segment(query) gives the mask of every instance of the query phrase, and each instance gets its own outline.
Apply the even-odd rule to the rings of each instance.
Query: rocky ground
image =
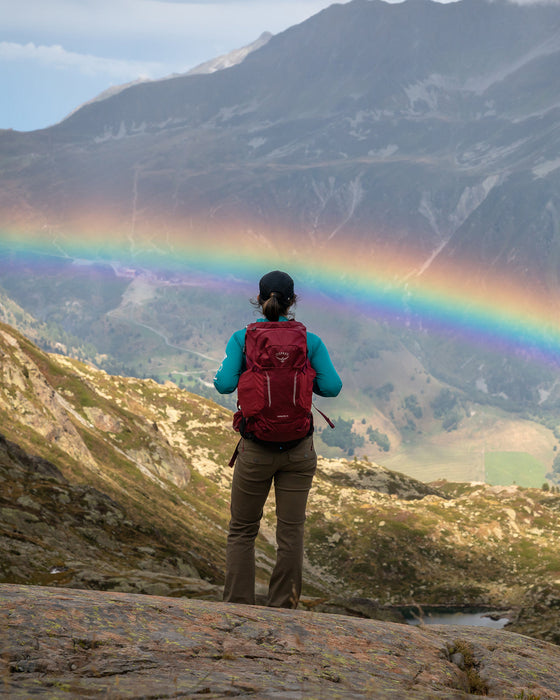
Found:
[[[53,464],[39,457],[28,455],[23,450],[0,436],[0,581],[118,590],[161,595],[192,595],[198,597],[215,594],[217,587],[202,579],[194,566],[189,562],[190,550],[184,543],[177,546],[163,533],[152,527],[149,522],[133,519],[124,507],[102,492],[90,486],[70,483]]]
[[[38,696],[57,698],[101,697],[106,698],[246,697],[295,699],[310,698],[414,698],[430,700],[437,698],[464,698],[482,695],[493,698],[560,700],[560,647],[513,633],[484,628],[441,626],[419,627],[334,615],[149,596],[1,584],[0,589],[0,691],[14,700]]]

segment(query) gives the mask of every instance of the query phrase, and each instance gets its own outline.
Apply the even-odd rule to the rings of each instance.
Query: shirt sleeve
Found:
[[[217,391],[222,394],[228,394],[234,392],[237,387],[239,378],[243,370],[243,352],[245,337],[245,328],[233,334],[227,344],[225,357],[217,371],[213,381]]]
[[[308,331],[308,348],[310,361],[313,368],[316,372],[316,376],[314,382],[314,393],[326,397],[335,397],[340,393],[342,386],[342,382],[332,363],[327,349],[320,337]]]

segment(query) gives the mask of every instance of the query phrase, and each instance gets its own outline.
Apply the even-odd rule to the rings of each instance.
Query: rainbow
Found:
[[[208,226],[172,227],[167,223],[146,227],[141,231],[114,230],[112,223],[95,220],[81,225],[79,235],[55,233],[44,228],[37,234],[14,230],[0,232],[0,282],[8,250],[34,261],[40,274],[40,267],[51,256],[66,258],[74,263],[106,262],[123,269],[151,271],[154,275],[181,277],[190,283],[221,288],[248,296],[254,295],[258,278],[269,269],[286,269],[294,278],[299,295],[315,306],[334,304],[346,310],[358,312],[385,323],[408,326],[434,333],[459,335],[467,341],[526,359],[560,364],[560,304],[545,290],[521,280],[481,270],[473,263],[463,260],[460,267],[451,263],[427,266],[417,252],[392,249],[386,245],[381,251],[364,242],[362,238],[326,241],[302,240],[281,230],[268,231],[266,236],[253,232],[246,226],[225,230]]]

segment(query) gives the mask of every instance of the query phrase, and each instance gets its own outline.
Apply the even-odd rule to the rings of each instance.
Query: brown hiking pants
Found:
[[[223,600],[227,602],[255,604],[255,540],[258,533],[264,505],[273,482],[275,490],[277,523],[276,533],[277,549],[276,563],[269,583],[267,605],[274,607],[295,608],[299,599],[302,585],[303,541],[306,505],[317,463],[312,435],[288,451],[277,452],[242,438],[233,476],[231,500],[231,517],[226,552],[226,576]]]

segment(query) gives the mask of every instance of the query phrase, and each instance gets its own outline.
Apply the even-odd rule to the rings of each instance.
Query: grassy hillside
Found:
[[[4,436],[32,453],[57,464],[63,477],[73,483],[92,487],[119,503],[132,521],[154,529],[162,543],[181,543],[183,559],[210,581],[219,581],[223,567],[223,534],[227,521],[227,504],[223,498],[216,498],[216,486],[208,474],[227,463],[235,442],[229,428],[229,415],[226,410],[201,398],[178,390],[174,385],[162,386],[151,380],[139,380],[114,377],[92,367],[59,355],[48,355],[3,324],[0,328],[0,346],[2,350],[2,384],[0,388],[0,422]]]
[[[0,323],[0,423],[4,437],[0,438],[0,580],[178,595],[221,597],[231,474],[227,465],[236,441],[229,410],[203,398],[153,380],[112,376],[80,361],[42,351],[11,327]],[[427,484],[363,458],[346,459],[321,457],[309,503],[306,536],[305,593],[322,599],[366,597],[382,605],[521,606],[528,590],[534,598],[557,580],[560,562],[556,544],[560,531],[560,496],[553,490],[439,482]],[[275,500],[270,496],[257,544],[257,573],[259,592],[264,588],[274,560]]]

